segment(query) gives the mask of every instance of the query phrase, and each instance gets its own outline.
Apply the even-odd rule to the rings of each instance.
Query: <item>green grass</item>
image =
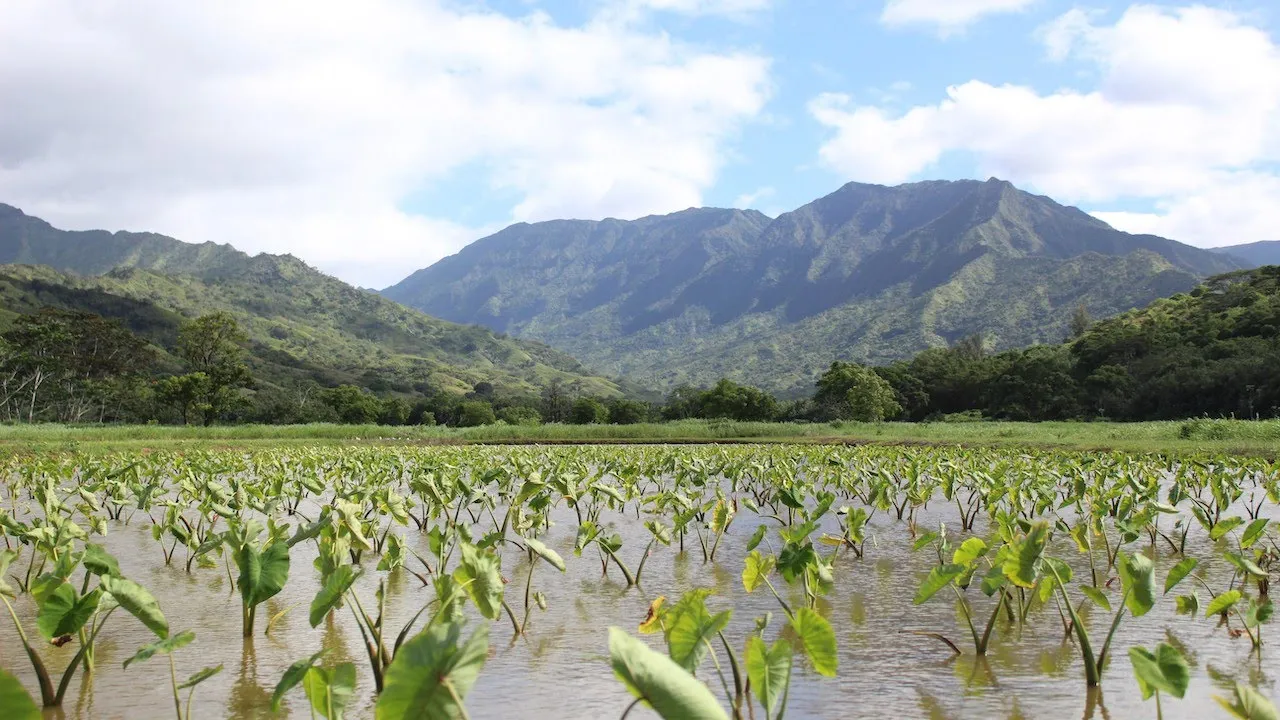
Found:
[[[676,443],[721,442],[854,442],[962,444],[1181,453],[1211,451],[1267,456],[1280,455],[1280,421],[1198,420],[1136,423],[1074,422],[1032,423],[994,422],[935,423],[841,423],[817,424],[757,423],[694,420],[660,424],[575,426],[571,425],[513,426],[499,425],[471,428],[316,425],[274,426],[250,425],[213,427],[13,425],[0,427],[0,447],[13,451],[47,452],[64,450],[181,449],[307,445],[430,443],[502,443],[649,442]]]

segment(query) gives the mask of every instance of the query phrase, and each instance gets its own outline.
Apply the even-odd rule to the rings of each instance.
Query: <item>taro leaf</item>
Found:
[[[481,551],[468,544],[462,544],[461,563],[453,574],[454,580],[463,587],[483,616],[491,620],[496,620],[500,615],[503,601],[504,587],[500,571],[500,561],[495,555]]]
[[[938,538],[938,533],[927,531],[916,539],[912,546],[913,551],[918,551],[932,543]]]
[[[290,563],[288,544],[281,542],[274,542],[261,553],[250,544],[243,545],[235,552],[235,559],[240,571],[238,583],[242,599],[247,606],[253,607],[278,594],[287,582]]]
[[[1258,518],[1249,523],[1242,535],[1241,542],[1241,547],[1246,549],[1252,547],[1264,534],[1269,522],[1267,518]]]
[[[1213,528],[1210,532],[1210,540],[1219,540],[1232,530],[1244,523],[1244,519],[1237,516],[1232,516],[1220,520]]]
[[[15,550],[7,549],[0,552],[0,594],[6,595],[12,597],[16,595],[16,591],[9,585],[5,579],[5,575],[12,561],[18,557],[18,552]]]
[[[756,550],[751,550],[747,557],[742,575],[742,581],[746,592],[751,593],[761,585],[776,566],[776,558],[772,555],[764,556]]]
[[[709,689],[668,657],[655,651],[617,627],[611,627],[609,631],[609,644],[611,664],[615,674],[634,696],[644,701],[665,720],[727,720],[727,716]],[[431,717],[448,717],[446,714]]]
[[[98,608],[101,591],[97,589],[79,598],[71,584],[64,582],[41,598],[37,615],[37,626],[40,633],[46,640],[77,633],[83,628]]]
[[[1241,599],[1242,595],[1239,590],[1230,590],[1214,597],[1206,608],[1205,616],[1210,617],[1224,612],[1230,608]]]
[[[1104,610],[1109,613],[1112,609],[1110,602],[1104,593],[1098,589],[1094,587],[1086,585],[1082,585],[1080,589],[1088,598]]]
[[[818,673],[828,677],[835,677],[838,663],[836,636],[830,623],[815,611],[806,607],[801,607],[791,619],[791,626],[801,644],[801,648],[809,658]]]
[[[677,616],[670,628],[667,635],[670,656],[678,664],[690,673],[695,673],[709,652],[708,642],[727,626],[732,614],[730,609],[711,616],[704,612],[684,612]]]
[[[339,720],[350,700],[355,688],[356,672],[354,664],[347,662],[336,665],[329,671],[315,665],[308,669],[303,679],[303,686],[315,712],[331,720]]]
[[[180,690],[192,688],[223,671],[223,664],[213,667],[207,667],[193,674],[177,687]]]
[[[460,647],[461,627],[458,623],[437,623],[404,644],[396,653],[393,661],[386,673],[384,690],[377,700],[376,720],[430,720],[459,717],[463,709],[457,704],[466,697],[486,660],[489,646],[489,626],[483,624]]]
[[[965,572],[967,568],[963,565],[949,564],[934,567],[920,587],[913,600],[913,604],[919,605],[929,599]]]
[[[562,572],[566,572],[566,566],[560,555],[543,543],[535,539],[529,538],[524,538],[526,545],[536,554],[558,570]]]
[[[770,648],[759,635],[752,635],[747,642],[745,657],[746,667],[751,689],[756,695],[765,711],[766,718],[771,715],[790,679],[793,652],[789,643],[784,639],[778,639]]]
[[[801,577],[817,559],[816,553],[811,544],[798,545],[794,543],[788,542],[783,549],[778,558],[777,566],[785,580],[790,583]]]
[[[966,565],[984,556],[988,551],[988,546],[981,538],[973,537],[964,541],[955,551],[953,555],[953,564],[959,564]]]
[[[1248,610],[1242,615],[1246,627],[1253,628],[1268,621],[1273,614],[1274,610],[1274,606],[1271,600],[1267,600],[1259,604],[1254,598],[1250,598]]]
[[[658,632],[662,629],[662,621],[663,615],[662,608],[666,601],[666,596],[657,596],[651,603],[647,613],[645,621],[640,624],[638,630],[642,634],[650,634]]]
[[[1225,552],[1224,557],[1244,574],[1259,577],[1266,577],[1268,573],[1251,560],[1239,554],[1231,552]]]
[[[598,536],[600,531],[594,522],[588,520],[582,522],[577,531],[575,543],[575,554],[580,556],[583,550],[593,542]]]
[[[1191,595],[1179,596],[1176,599],[1176,608],[1175,612],[1180,615],[1184,614],[1193,615],[1197,614],[1199,609],[1199,603],[1198,596],[1193,592]]]
[[[767,526],[763,524],[757,527],[757,528],[748,541],[746,548],[748,552],[755,550],[761,543],[767,531]]]
[[[1164,594],[1168,593],[1184,579],[1198,566],[1199,560],[1196,558],[1187,557],[1177,563],[1168,573],[1164,586]]]
[[[1151,560],[1143,555],[1135,553],[1122,556],[1117,565],[1125,593],[1125,603],[1134,617],[1139,617],[1151,610],[1155,603],[1155,595],[1154,566]]]
[[[433,587],[435,592],[441,618],[444,622],[461,622],[464,616],[465,593],[451,575],[436,575]]]
[[[145,588],[128,579],[107,576],[102,578],[102,588],[106,590],[118,605],[133,615],[160,638],[166,638],[169,634],[168,624],[160,609],[157,601]]]
[[[1184,696],[1190,680],[1190,669],[1185,659],[1177,649],[1165,643],[1159,643],[1154,652],[1140,647],[1131,647],[1129,653],[1132,667],[1144,699],[1148,699],[1156,691],[1165,692],[1179,698]]]
[[[1234,687],[1234,698],[1230,700],[1219,696],[1214,696],[1215,700],[1234,717],[1243,720],[1280,720],[1280,713],[1272,702],[1252,688],[1237,681]]]
[[[350,588],[361,573],[357,566],[345,565],[339,567],[329,575],[324,585],[314,598],[310,606],[309,620],[311,627],[315,628],[323,621],[330,611],[337,607],[346,591]]]
[[[131,663],[146,661],[158,653],[166,654],[185,646],[195,639],[194,631],[187,630],[142,647],[130,658],[124,661],[123,666],[126,670]]]
[[[980,588],[983,593],[989,597],[993,596],[1007,581],[1002,571],[1001,567],[997,565],[992,567],[983,578]]]
[[[1002,567],[1003,572],[1008,580],[1018,586],[1029,589],[1034,587],[1036,579],[1038,561],[1043,553],[1048,536],[1049,524],[1045,521],[1039,521],[1031,526],[1026,536],[1017,543],[1016,550],[1006,557]]]
[[[654,521],[647,521],[645,526],[657,541],[664,545],[670,545],[672,541],[672,536],[671,529],[660,522]]]
[[[120,577],[121,573],[117,560],[101,546],[87,542],[82,560],[85,569],[90,573],[101,576],[109,575]]]
[[[306,659],[294,662],[285,672],[274,690],[271,701],[272,712],[278,712],[283,696],[300,683],[317,660],[327,653],[329,649],[324,649]]]
[[[17,678],[0,668],[0,706],[6,720],[41,720],[42,714],[40,710]]]
[[[300,543],[318,536],[326,528],[333,525],[326,510],[317,520],[306,525],[299,525],[294,534],[286,541],[286,545],[291,548]]]

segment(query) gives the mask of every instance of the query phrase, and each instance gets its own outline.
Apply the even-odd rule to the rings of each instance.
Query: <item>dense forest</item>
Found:
[[[1014,420],[1110,419],[1117,420],[1173,419],[1198,416],[1275,417],[1280,411],[1280,266],[1218,275],[1192,290],[1095,324],[1081,306],[1069,318],[1071,337],[1064,342],[990,354],[981,336],[969,336],[946,348],[930,348],[909,360],[873,368],[837,361],[818,379],[811,397],[785,404],[764,390],[724,379],[709,388],[677,387],[661,404],[621,397],[601,398],[579,383],[550,382],[537,394],[515,392],[481,381],[465,393],[423,385],[410,394],[345,384],[329,386],[306,380],[287,383],[255,377],[247,361],[247,336],[231,313],[212,312],[182,325],[169,347],[157,348],[116,321],[87,312],[48,307],[18,317],[0,337],[0,419],[11,422],[305,423],[314,422],[457,425],[563,423],[630,423],[691,418],[798,421],[1007,419]]]

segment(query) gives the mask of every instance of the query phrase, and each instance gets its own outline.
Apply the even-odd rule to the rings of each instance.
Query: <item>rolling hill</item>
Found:
[[[663,388],[682,383],[707,384],[724,375],[792,396],[808,392],[819,371],[836,358],[878,363],[894,360],[980,332],[993,350],[1063,339],[1073,309],[1083,303],[1096,318],[1112,315],[1192,287],[1203,277],[1240,268],[1245,262],[1155,236],[1126,234],[1089,215],[993,178],[987,181],[934,181],[890,187],[853,183],[774,220],[754,211],[705,208],[630,221],[560,221],[513,225],[383,290],[385,296],[439,317],[544,341],[581,359],[592,368]]]
[[[439,320],[323,274],[290,255],[248,255],[223,244],[193,245],[155,234],[62,231],[8,206],[0,206],[0,264],[0,303],[0,320],[47,305],[93,312],[118,319],[159,347],[170,346],[182,321],[210,311],[225,310],[235,315],[249,335],[253,369],[269,382],[309,378],[327,385],[349,383],[380,390],[421,391],[427,388],[466,392],[483,380],[510,392],[534,393],[555,379],[607,397],[620,394],[616,382],[587,372],[576,360],[543,344],[501,336],[488,329]]]

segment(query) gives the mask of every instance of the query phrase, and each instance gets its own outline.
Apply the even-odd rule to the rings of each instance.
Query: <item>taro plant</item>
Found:
[[[972,537],[967,539],[951,553],[950,562],[943,562],[950,548],[944,531],[922,535],[914,545],[919,548],[932,541],[940,563],[931,570],[913,598],[913,604],[922,604],[944,589],[951,588],[970,632],[976,655],[986,655],[997,618],[1010,601],[1007,584],[1026,589],[1035,587],[1039,577],[1036,571],[1048,539],[1048,524],[1041,522],[1032,526],[1026,535],[999,547],[993,559],[988,558],[990,548],[982,538]],[[964,593],[978,577],[981,591],[988,597],[998,596],[980,633],[975,621],[975,612]],[[957,654],[961,652],[958,646],[941,632],[910,630],[908,632],[937,639],[946,644]]]
[[[191,643],[195,638],[195,634],[188,630],[159,640],[141,648],[131,657],[123,662],[123,668],[128,669],[129,665],[136,662],[143,662],[159,654],[168,656],[172,692],[177,720],[190,720],[192,702],[195,692],[196,686],[221,672],[224,666],[207,667],[195,673],[180,684],[177,680],[177,673],[173,657],[175,651]],[[189,691],[184,705],[179,692],[185,689]]]
[[[322,651],[306,659],[295,662],[287,669],[274,690],[271,701],[272,712],[278,712],[281,702],[286,694],[301,682],[308,701],[310,715],[313,719],[318,716],[330,720],[341,720],[354,693],[356,682],[355,665],[347,661],[326,669],[315,663],[328,652]]]
[[[1184,656],[1174,647],[1166,643],[1160,643],[1152,650],[1140,647],[1132,647],[1129,651],[1131,665],[1144,700],[1155,696],[1158,720],[1163,720],[1161,701],[1161,692],[1180,698],[1184,696],[1190,681],[1190,669]]]
[[[1058,560],[1046,557],[1044,567],[1053,578],[1054,585],[1070,617],[1070,624],[1075,633],[1083,662],[1087,688],[1099,687],[1112,640],[1127,609],[1136,618],[1144,615],[1155,606],[1154,564],[1146,556],[1135,554],[1121,554],[1117,562],[1122,588],[1122,597],[1100,650],[1095,654],[1089,631],[1081,620],[1067,593],[1067,584],[1072,579],[1070,567]],[[1111,603],[1104,594],[1092,586],[1082,584],[1080,588],[1087,598],[1107,612],[1111,612]]]
[[[98,636],[116,609],[122,608],[163,639],[169,636],[168,625],[155,599],[145,588],[130,580],[118,576],[118,567],[106,552],[98,549],[85,567],[85,576],[79,593],[69,581],[70,574],[87,553],[75,553],[66,547],[54,573],[42,575],[33,583],[32,592],[38,608],[36,623],[40,636],[58,646],[72,641],[72,636],[79,636],[79,648],[64,670],[56,689],[51,675],[19,619],[9,599],[16,596],[13,590],[3,579],[5,561],[0,560],[0,599],[6,606],[27,656],[37,677],[42,703],[45,707],[60,707],[76,670],[83,664],[89,670],[89,662]],[[97,588],[88,589],[96,576]]]

